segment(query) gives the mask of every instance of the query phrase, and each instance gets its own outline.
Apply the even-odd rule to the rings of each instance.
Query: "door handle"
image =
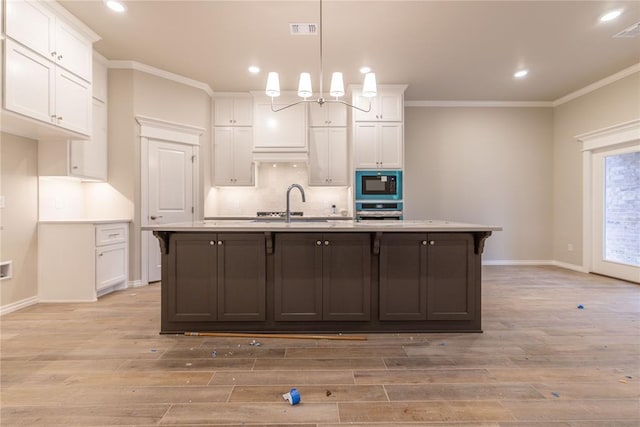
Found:
[[[150,218],[151,220],[155,220],[161,218],[163,218],[163,216],[157,216],[151,215]]]

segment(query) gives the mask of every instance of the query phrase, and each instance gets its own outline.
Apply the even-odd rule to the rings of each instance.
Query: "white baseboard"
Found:
[[[553,265],[553,261],[549,260],[483,260],[481,265],[488,266],[534,266]]]
[[[579,272],[584,273],[589,273],[586,269],[579,265],[572,264],[553,260],[484,260],[482,263],[483,266],[555,266]]]
[[[553,261],[552,265],[571,270],[583,273],[589,273],[589,271],[582,266],[558,261]]]
[[[140,280],[134,280],[128,282],[128,287],[131,288],[135,288],[144,286],[148,285],[148,283],[144,283]]]
[[[37,295],[29,298],[25,299],[0,307],[0,316],[11,313],[30,306],[37,304],[39,301]]]

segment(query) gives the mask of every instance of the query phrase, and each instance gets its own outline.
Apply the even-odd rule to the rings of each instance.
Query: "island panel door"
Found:
[[[275,321],[309,321],[322,320],[322,234],[314,233],[277,233],[275,239],[275,266],[274,270],[275,282]]]
[[[474,263],[474,241],[472,235],[468,233],[429,233],[428,237],[427,270],[427,304],[428,320],[470,320],[474,318],[475,312],[476,285]]]
[[[427,237],[426,233],[383,233],[380,246],[379,283],[380,320],[427,320]]]
[[[366,233],[330,233],[323,235],[323,320],[358,321],[370,321],[371,313],[371,244],[370,235]]]
[[[260,233],[240,234],[232,233],[228,234],[221,233],[217,234],[217,285],[218,307],[218,321],[264,321],[266,316],[265,294],[266,290],[266,274],[265,235]]]
[[[167,264],[168,270],[166,274],[167,280],[162,286],[167,286],[168,300],[167,304],[168,320],[172,322],[212,321],[217,319],[216,265],[217,261],[216,234],[175,234],[171,235],[169,259]]]

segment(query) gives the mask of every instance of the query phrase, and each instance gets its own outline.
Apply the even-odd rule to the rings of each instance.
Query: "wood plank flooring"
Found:
[[[260,346],[250,345],[251,339],[159,335],[160,285],[122,291],[101,298],[97,303],[71,304],[41,304],[1,317],[0,359],[1,385],[0,425],[84,426],[255,425],[311,427],[366,426],[588,426],[640,426],[640,285],[553,267],[484,267],[483,272],[483,334],[370,334],[367,341],[259,339]],[[291,407],[281,396],[293,386],[300,391],[303,403]]]

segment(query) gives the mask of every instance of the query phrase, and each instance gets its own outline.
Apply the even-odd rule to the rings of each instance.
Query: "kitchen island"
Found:
[[[311,221],[300,219],[288,223],[276,220],[219,220],[142,227],[158,237],[162,253],[161,333],[179,333],[187,331],[328,333],[351,332],[433,332],[440,331],[481,332],[481,258],[485,240],[501,227],[438,221]]]

